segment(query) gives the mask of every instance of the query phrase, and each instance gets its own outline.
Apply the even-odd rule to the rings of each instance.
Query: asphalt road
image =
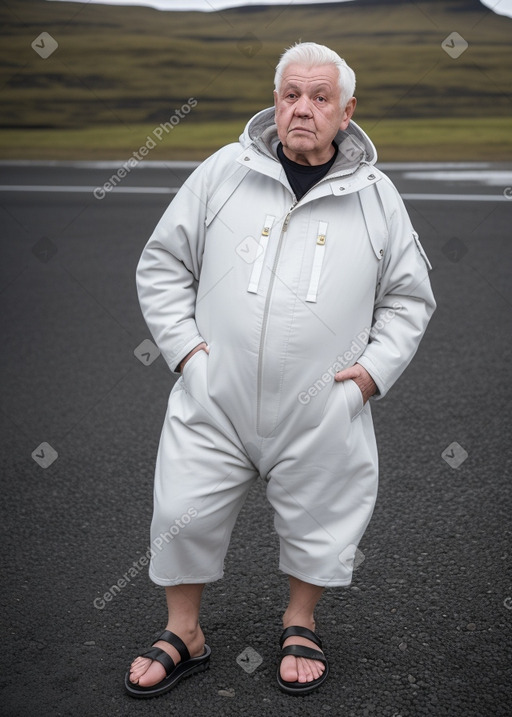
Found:
[[[0,165],[2,345],[1,477],[2,573],[1,601],[3,626],[0,713],[7,716],[181,715],[265,716],[492,717],[511,714],[511,657],[512,583],[510,575],[511,365],[512,172],[510,166],[386,166],[406,198],[411,216],[434,267],[431,278],[439,306],[415,360],[386,399],[373,406],[381,460],[380,492],[375,514],[360,546],[363,557],[350,588],[327,590],[318,609],[317,627],[331,664],[332,675],[321,690],[303,698],[286,697],[275,682],[281,615],[286,602],[286,578],[277,571],[277,542],[263,484],[253,489],[236,526],[226,565],[226,578],[206,588],[202,622],[212,654],[210,671],[186,681],[165,697],[145,702],[131,700],[122,689],[123,673],[134,655],[152,641],[165,623],[163,591],[149,581],[145,564],[152,503],[152,471],[168,394],[173,381],[161,356],[150,362],[141,343],[149,337],[138,307],[133,276],[140,251],[190,166],[138,167],[125,175],[117,188],[96,199],[94,190],[109,181],[120,165]],[[249,647],[258,653],[258,666],[250,673],[236,659]],[[127,575],[123,588],[111,588]]]

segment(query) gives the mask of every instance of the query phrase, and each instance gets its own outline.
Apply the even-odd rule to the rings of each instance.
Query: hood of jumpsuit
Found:
[[[336,160],[328,175],[341,174],[352,174],[362,165],[374,165],[377,160],[377,151],[369,137],[352,119],[346,130],[339,130],[334,140],[340,150]],[[259,112],[249,120],[239,138],[240,143],[246,150],[251,144],[264,154],[278,161],[277,154],[277,147],[280,141],[277,132],[277,127],[275,123],[275,110],[273,106]]]

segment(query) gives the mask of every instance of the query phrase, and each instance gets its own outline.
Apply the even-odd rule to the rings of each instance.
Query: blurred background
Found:
[[[138,6],[38,0],[4,1],[0,9],[2,32],[0,158],[8,159],[127,159],[159,125],[174,116],[180,120],[154,144],[148,159],[201,159],[225,143],[235,141],[252,113],[272,104],[274,68],[283,49],[297,41],[315,41],[332,47],[356,70],[358,107],[355,119],[368,132],[378,147],[380,160],[475,160],[504,161],[512,158],[511,131],[512,19],[497,12],[507,12],[508,0],[415,0],[360,0],[325,3],[247,3],[235,8],[224,7],[237,3],[205,0],[152,0],[159,7],[168,7],[170,11]],[[182,119],[178,110],[193,97],[197,104]],[[171,10],[185,7],[204,7],[211,12]]]

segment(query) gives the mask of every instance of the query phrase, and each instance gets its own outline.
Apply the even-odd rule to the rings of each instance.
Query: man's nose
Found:
[[[301,95],[295,103],[294,110],[295,114],[299,116],[311,116],[311,109],[309,99],[305,95]]]

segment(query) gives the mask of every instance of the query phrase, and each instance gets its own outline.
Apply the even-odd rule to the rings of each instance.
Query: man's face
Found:
[[[338,69],[333,65],[324,65],[308,68],[300,64],[290,64],[285,69],[281,82],[279,93],[274,90],[275,113],[278,135],[282,143],[285,155],[291,160],[301,164],[317,165],[326,162],[332,157],[333,151],[332,142],[338,131],[347,127],[356,105],[356,99],[352,98],[344,109],[340,107],[340,93]]]

